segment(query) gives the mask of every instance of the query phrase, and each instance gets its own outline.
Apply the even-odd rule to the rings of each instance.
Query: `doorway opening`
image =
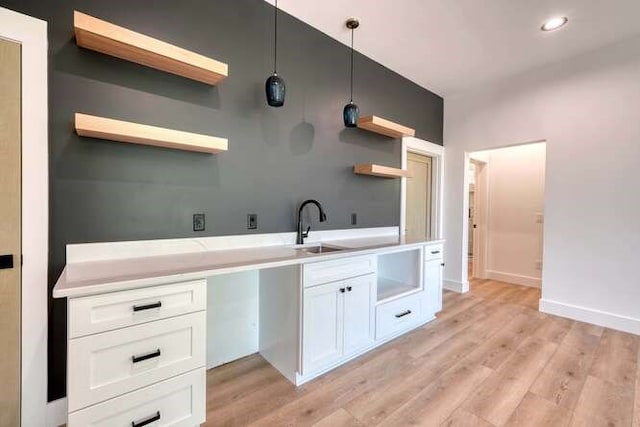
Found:
[[[401,182],[400,221],[400,233],[418,238],[433,240],[442,238],[442,208],[443,160],[444,150],[442,146],[413,137],[404,137],[402,141],[402,168],[409,172],[410,178],[403,178]]]
[[[405,233],[409,235],[427,239],[431,239],[431,222],[432,212],[431,207],[432,185],[432,166],[433,160],[431,156],[410,152],[407,155],[407,170],[410,175],[407,182],[406,195],[407,198],[406,207]]]
[[[468,278],[473,279],[487,279],[527,286],[540,288],[542,283],[542,262],[544,207],[544,189],[546,142],[521,145],[469,153],[467,166],[468,181],[466,202],[468,218],[465,222],[468,229],[467,244],[465,253],[468,257]]]

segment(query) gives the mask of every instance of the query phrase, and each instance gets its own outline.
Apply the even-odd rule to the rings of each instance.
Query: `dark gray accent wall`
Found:
[[[119,0],[1,0],[1,5],[49,22],[50,168],[50,290],[65,264],[65,244],[72,243],[223,235],[247,233],[246,214],[258,213],[258,233],[294,231],[296,206],[305,198],[318,198],[326,208],[328,221],[320,225],[312,215],[313,229],[350,228],[350,213],[358,213],[358,227],[396,226],[399,222],[399,181],[353,175],[351,166],[364,161],[399,167],[401,142],[356,129],[344,129],[341,117],[343,105],[349,100],[348,48],[291,16],[281,14],[278,70],[288,86],[285,106],[277,109],[266,106],[263,83],[272,70],[272,7],[261,0],[165,0],[143,1]],[[76,47],[73,34],[73,9],[78,10],[228,63],[230,76],[216,88]],[[441,145],[443,128],[443,99],[360,54],[356,54],[354,98],[363,115],[376,114],[415,128],[419,137]],[[73,113],[80,112],[229,138],[229,151],[218,156],[80,138],[73,131]],[[49,400],[65,396],[66,326],[66,301],[49,299]],[[206,232],[192,233],[192,213],[206,213]]]

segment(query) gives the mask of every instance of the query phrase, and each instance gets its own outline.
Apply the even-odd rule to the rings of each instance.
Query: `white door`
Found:
[[[412,178],[407,178],[406,201],[406,216],[405,220],[406,226],[406,234],[417,237],[430,238],[431,234],[431,205],[432,157],[409,152],[407,155],[407,169]]]
[[[18,426],[20,422],[20,389],[21,357],[20,353],[21,339],[20,335],[21,325],[21,211],[21,44],[0,38],[0,267],[0,385],[0,426]]]
[[[442,270],[443,266],[441,258],[436,260],[430,260],[425,262],[424,267],[424,281],[426,296],[426,301],[427,305],[426,310],[428,314],[433,315],[442,310]]]
[[[376,285],[374,273],[369,275],[345,281],[346,290],[344,308],[344,351],[345,355],[363,348],[373,343],[374,339],[374,290]]]
[[[307,374],[327,366],[340,359],[343,354],[343,341],[344,325],[343,321],[344,305],[344,294],[346,290],[344,282],[337,282],[304,289],[303,316],[303,374]]]

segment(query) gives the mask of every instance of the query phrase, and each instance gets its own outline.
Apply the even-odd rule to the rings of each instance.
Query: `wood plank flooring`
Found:
[[[444,308],[436,320],[373,351],[297,389],[257,354],[209,371],[207,375],[207,426],[403,426],[407,425],[461,427],[522,426],[619,426],[640,427],[640,337],[537,312],[540,290],[500,282],[472,280],[471,291],[464,295],[448,292],[444,293]]]

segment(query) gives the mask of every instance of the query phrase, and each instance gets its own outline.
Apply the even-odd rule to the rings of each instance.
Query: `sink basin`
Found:
[[[316,246],[312,246],[300,248],[303,252],[315,254],[334,252],[344,250],[344,248],[341,248],[323,245],[314,245]]]

